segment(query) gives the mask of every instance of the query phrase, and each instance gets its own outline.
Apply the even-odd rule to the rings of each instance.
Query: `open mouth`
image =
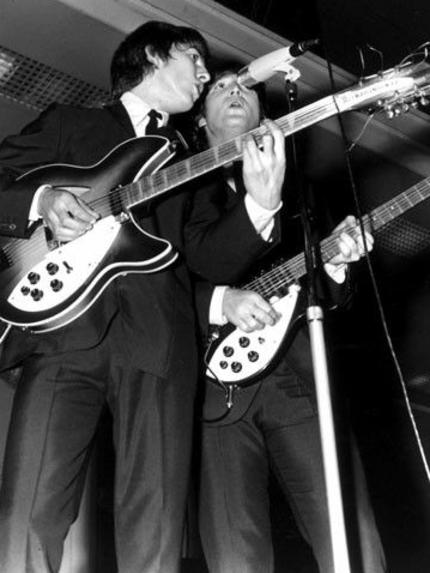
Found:
[[[242,99],[238,99],[236,98],[232,100],[231,99],[228,103],[228,107],[230,108],[237,109],[242,109],[245,107],[244,102]]]

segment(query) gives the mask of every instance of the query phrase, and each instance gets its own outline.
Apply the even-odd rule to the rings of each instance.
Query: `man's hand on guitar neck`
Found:
[[[66,190],[57,188],[45,187],[41,192],[38,199],[37,210],[39,215],[52,232],[55,239],[60,242],[67,242],[77,238],[86,232],[91,230],[99,215],[74,194]]]
[[[342,222],[333,229],[331,236],[336,237],[339,252],[324,265],[326,271],[332,279],[339,283],[343,282],[345,276],[346,264],[357,261],[365,254],[364,239],[360,227],[357,220],[354,216],[347,216]],[[369,233],[365,231],[365,238],[368,253],[372,250],[374,242],[373,236]]]
[[[273,326],[280,318],[279,314],[270,303],[265,300],[261,295],[255,292],[247,290],[236,289],[228,287],[224,294],[222,305],[223,314],[228,321],[245,332],[251,332],[255,330],[263,329],[267,325]]]
[[[268,132],[262,137],[262,144],[260,148],[251,136],[245,136],[244,140],[243,155],[243,176],[245,188],[251,197],[262,207],[268,210],[273,210],[278,208],[281,202],[282,185],[284,180],[286,163],[285,154],[285,145],[283,133],[280,129],[274,122],[267,120],[264,122]]]

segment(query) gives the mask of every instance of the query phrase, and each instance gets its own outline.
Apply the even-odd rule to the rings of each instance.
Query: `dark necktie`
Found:
[[[155,110],[151,109],[148,113],[149,121],[145,129],[145,134],[149,135],[153,133],[157,133],[159,130],[157,119],[162,119],[162,115],[158,112]]]

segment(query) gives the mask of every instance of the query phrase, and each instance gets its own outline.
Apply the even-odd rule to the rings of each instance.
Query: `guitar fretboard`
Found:
[[[421,181],[402,193],[363,216],[363,226],[366,231],[375,232],[423,201],[430,197],[430,177]],[[306,274],[305,256],[303,252],[286,261],[245,285],[242,288],[256,291],[267,299],[275,295],[279,295],[284,288],[297,281]],[[322,262],[327,262],[338,253],[336,236],[329,236],[320,243]]]
[[[187,159],[176,163],[155,173],[142,178],[126,187],[122,188],[121,192],[128,206],[138,204],[156,196],[240,158],[242,154],[243,141],[245,136],[239,136],[229,141],[201,152]],[[327,97],[276,120],[276,122],[286,136],[290,135],[334,115],[338,111],[333,96]],[[252,135],[258,144],[266,131],[264,127],[258,127],[245,135]]]

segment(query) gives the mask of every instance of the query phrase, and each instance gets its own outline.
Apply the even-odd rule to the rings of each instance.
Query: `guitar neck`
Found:
[[[210,148],[187,159],[178,162],[164,169],[140,179],[121,189],[121,193],[127,206],[139,204],[162,194],[193,179],[208,173],[241,157],[244,137],[252,134],[258,143],[266,131],[265,127],[259,127],[245,134],[214,147]],[[332,95],[317,101],[276,120],[276,122],[286,137],[333,115],[339,110]]]
[[[325,97],[316,102],[307,105],[281,118],[276,121],[286,137],[339,113],[355,109],[378,102],[383,102],[388,97],[392,106],[401,93],[404,100],[405,94],[416,93],[416,85],[421,84],[427,85],[430,79],[429,64],[419,64],[402,70],[392,71],[385,75],[360,83],[356,86]],[[122,188],[121,192],[128,207],[141,203],[237,159],[241,157],[244,138],[251,135],[259,142],[266,131],[265,127],[259,127],[247,133],[186,159]]]
[[[363,216],[363,224],[365,231],[375,232],[423,201],[430,197],[430,177],[421,181],[407,190]],[[291,259],[282,263],[276,267],[242,287],[257,292],[267,299],[275,295],[283,295],[283,289],[296,282],[306,274],[305,256],[303,252]],[[320,244],[322,262],[327,262],[338,253],[337,241],[335,237],[331,235],[323,240]]]

